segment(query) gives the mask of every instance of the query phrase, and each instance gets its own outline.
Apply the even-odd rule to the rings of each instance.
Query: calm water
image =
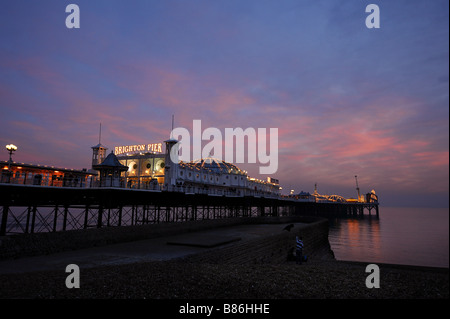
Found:
[[[442,267],[449,267],[449,208],[400,208],[380,207],[380,218],[365,216],[359,219],[337,219],[330,221],[329,240],[336,259],[378,263],[388,263],[412,265]]]

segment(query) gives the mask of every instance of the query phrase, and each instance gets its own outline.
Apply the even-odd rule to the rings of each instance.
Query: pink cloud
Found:
[[[170,129],[170,115],[175,113],[175,125],[191,128],[193,119],[202,119],[203,127],[277,127],[279,135],[279,170],[276,175],[282,183],[300,186],[311,191],[315,181],[324,181],[334,187],[353,187],[353,177],[356,173],[364,185],[382,185],[385,189],[404,188],[417,191],[424,186],[432,186],[434,178],[439,179],[439,188],[449,188],[439,175],[448,174],[448,150],[438,149],[432,139],[425,135],[416,134],[406,124],[420,114],[416,106],[418,101],[399,96],[385,96],[356,106],[353,97],[339,95],[334,92],[321,98],[323,104],[314,106],[305,104],[294,106],[288,103],[290,97],[286,92],[274,93],[275,100],[265,100],[250,90],[225,83],[219,75],[195,75],[168,65],[159,65],[145,61],[135,61],[128,65],[119,65],[97,70],[120,89],[130,94],[118,99],[97,95],[95,90],[91,91],[65,77],[42,59],[33,58],[22,61],[11,59],[1,64],[38,81],[37,87],[53,104],[44,115],[30,96],[22,95],[17,88],[4,85],[0,88],[0,94],[7,105],[19,105],[20,112],[32,116],[36,121],[17,120],[11,123],[19,136],[23,158],[43,163],[79,167],[81,163],[89,163],[91,146],[97,143],[98,125],[101,121],[104,131],[102,141],[110,148],[122,143],[143,143],[162,140],[168,136]],[[47,156],[36,146],[43,142],[62,152]],[[257,178],[257,170],[241,165]]]

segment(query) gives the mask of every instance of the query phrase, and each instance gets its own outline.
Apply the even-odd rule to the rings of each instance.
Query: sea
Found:
[[[362,217],[342,218],[330,219],[329,242],[337,260],[366,262],[371,263],[382,263],[449,268],[449,208],[417,208],[395,207],[385,207],[379,206],[379,219],[375,216],[373,210],[371,217],[367,213]]]

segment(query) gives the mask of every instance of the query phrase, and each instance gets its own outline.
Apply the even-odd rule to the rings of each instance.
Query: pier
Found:
[[[23,233],[52,232],[93,228],[128,226],[174,222],[244,217],[262,217],[303,216],[334,217],[362,216],[366,212],[379,218],[378,202],[370,203],[352,202],[348,203],[336,202],[313,202],[281,197],[229,196],[214,196],[206,194],[189,194],[178,192],[123,189],[119,188],[82,188],[31,186],[4,184],[0,184],[0,207],[1,211],[0,230],[0,236]]]

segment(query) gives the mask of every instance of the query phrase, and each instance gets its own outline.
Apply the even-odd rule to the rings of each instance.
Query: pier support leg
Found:
[[[259,207],[259,215],[260,217],[264,217],[265,215],[265,207]]]
[[[103,209],[103,206],[99,206],[98,211],[97,228],[101,228],[102,226]]]
[[[56,232],[57,225],[58,211],[59,208],[58,205],[56,205],[54,211],[53,227],[53,232]]]
[[[88,217],[89,209],[89,205],[86,205],[85,208],[84,224],[83,226],[85,230],[88,226]]]
[[[37,207],[35,206],[33,206],[32,213],[31,229],[31,233],[34,233],[35,222],[36,216]]]
[[[119,210],[118,215],[119,213],[118,218],[118,226],[122,226],[122,213],[123,207],[121,206],[119,206]]]
[[[148,206],[144,205],[142,207],[142,222],[141,224],[143,225],[147,223],[147,207]]]
[[[159,223],[160,221],[160,207],[158,204],[157,211],[157,221],[155,222]]]
[[[2,216],[1,220],[0,231],[0,236],[4,236],[6,235],[6,231],[7,219],[9,210],[9,206],[3,206]]]
[[[65,231],[66,229],[67,221],[68,211],[68,207],[66,204],[64,207],[63,222],[62,230]]]
[[[108,207],[107,220],[107,227],[110,227],[110,213],[111,209],[109,208]]]
[[[28,206],[27,211],[27,215],[25,229],[25,233],[29,233],[30,216],[31,214],[31,206]]]

